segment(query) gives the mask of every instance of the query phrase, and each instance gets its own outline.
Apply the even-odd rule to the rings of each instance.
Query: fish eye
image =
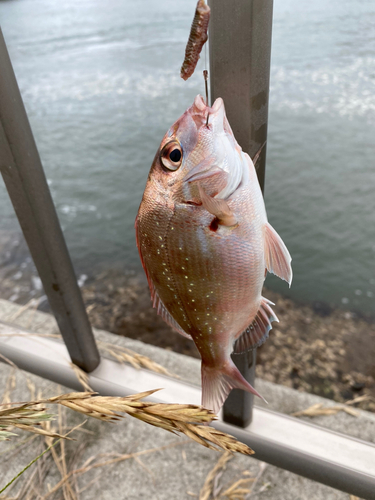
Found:
[[[168,170],[175,171],[181,166],[183,154],[182,149],[180,145],[177,141],[172,141],[165,145],[161,152],[160,157],[163,166]]]
[[[177,163],[178,163],[182,156],[181,152],[180,150],[176,148],[169,154],[169,158],[172,162]]]

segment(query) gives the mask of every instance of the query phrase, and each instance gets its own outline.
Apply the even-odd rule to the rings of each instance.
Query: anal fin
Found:
[[[265,249],[265,257],[266,267],[268,271],[276,275],[282,279],[288,282],[289,286],[291,285],[292,279],[291,257],[287,248],[281,238],[271,225],[267,222],[264,227]]]
[[[269,335],[269,332],[272,328],[271,321],[279,321],[276,315],[270,306],[275,304],[263,297],[261,297],[261,305],[254,320],[235,342],[234,347],[234,353],[237,354],[251,350],[256,348],[263,344],[267,339]]]

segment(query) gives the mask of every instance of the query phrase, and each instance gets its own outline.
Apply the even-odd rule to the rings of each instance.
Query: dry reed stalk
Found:
[[[59,444],[60,448],[60,457],[58,454],[57,447],[51,447],[51,454],[56,467],[60,474],[63,479],[67,474],[66,456],[65,449],[65,444],[64,440],[60,440]],[[63,483],[63,496],[64,500],[78,500],[78,499],[74,492],[69,480]],[[64,418],[61,405],[58,408],[58,419],[59,433],[62,434],[64,426]],[[53,439],[47,436],[45,439],[47,446],[51,446]],[[51,431],[51,422],[49,421],[44,425],[48,428],[45,430]]]
[[[26,304],[21,307],[14,313],[7,317],[6,320],[9,323],[11,323],[25,312],[31,308],[35,305],[35,301],[36,302],[38,306],[39,302],[39,299],[31,298]]]
[[[213,421],[216,417],[211,411],[199,406],[184,404],[167,404],[139,401],[153,394],[155,390],[145,392],[126,397],[114,397],[96,396],[90,393],[73,393],[48,399],[44,402],[58,403],[88,416],[101,420],[113,422],[123,417],[122,413],[128,414],[151,425],[162,428],[174,433],[180,432],[202,445],[216,451],[218,447],[227,451],[238,452],[249,455],[254,453],[251,449],[231,436],[203,424]]]
[[[233,459],[233,455],[229,452],[225,452],[220,458],[213,468],[209,473],[206,478],[203,486],[200,492],[199,500],[209,500],[213,496],[217,496],[214,491],[215,483],[217,477],[222,474],[229,460]]]
[[[249,489],[249,483],[255,482],[255,478],[243,478],[236,481],[223,492],[220,495],[219,499],[238,500],[245,500],[247,496],[251,493],[252,489]]]
[[[5,385],[5,387],[2,399],[2,403],[4,404],[11,403],[11,399],[10,397],[13,390],[15,389],[16,385],[16,378],[15,376],[16,368],[12,367],[12,368],[7,378]]]
[[[10,460],[27,446],[36,438],[37,438],[37,435],[33,435],[29,436],[25,439],[19,441],[5,449],[0,452],[0,456],[1,456],[5,455],[6,457],[0,464],[6,462],[10,461]]]
[[[215,450],[221,449],[232,452],[238,452],[249,455],[254,453],[251,449],[231,436],[206,425],[202,425],[213,421],[217,416],[210,411],[200,406],[185,404],[168,404],[148,402],[140,400],[153,394],[157,390],[152,390],[127,397],[114,397],[98,396],[90,392],[72,393],[25,403],[18,407],[0,410],[0,425],[19,428],[54,437],[63,437],[55,433],[49,433],[45,430],[34,427],[38,422],[50,419],[51,415],[45,413],[41,410],[34,410],[35,406],[43,404],[59,404],[67,407],[86,416],[109,422],[114,422],[123,418],[127,414],[154,426],[159,427],[174,433],[182,433],[193,440],[206,447]]]
[[[3,361],[11,366],[17,370],[18,369],[17,365],[6,357],[0,353],[0,357]]]
[[[74,363],[70,363],[70,365],[79,381],[83,387],[85,391],[90,392],[94,392],[92,388],[90,387],[89,382],[89,375],[76,365]]]
[[[30,378],[31,377],[26,376],[26,383],[28,390],[29,388],[30,395],[30,399],[33,400],[34,400],[36,396],[35,397],[36,391],[36,387],[35,385]]]
[[[35,427],[41,425],[41,423],[53,418],[52,414],[45,413],[45,409],[37,406],[41,403],[35,402],[22,404],[17,407],[13,406],[9,407],[9,403],[0,406],[7,406],[3,409],[0,409],[0,440],[8,440],[13,433],[9,433],[8,429],[16,428],[37,434],[60,438],[64,437],[62,435],[46,431],[40,427]]]
[[[300,416],[316,417],[317,416],[326,416],[335,415],[341,411],[343,411],[352,416],[358,417],[358,412],[349,407],[343,405],[339,405],[330,407],[324,407],[322,403],[317,404],[313,405],[306,409],[292,413],[291,416],[299,417]]]
[[[366,394],[361,396],[360,396],[353,399],[345,402],[345,405],[353,405],[366,401],[375,401],[375,398],[369,395],[370,394]]]
[[[173,377],[178,378],[177,376],[172,374],[165,368],[161,365],[152,360],[146,356],[137,353],[127,348],[120,346],[101,341],[98,341],[98,346],[100,350],[108,354],[113,358],[120,363],[128,363],[137,369],[141,368],[145,368],[151,371]]]
[[[3,440],[5,435],[16,436],[17,434],[2,430],[2,427],[8,429],[14,427],[47,437],[51,437],[60,438],[64,436],[53,432],[50,428],[45,426],[49,421],[54,419],[54,415],[50,414],[45,414],[45,408],[31,409],[29,410],[29,414],[23,413],[18,415],[19,408],[12,407],[11,410],[15,412],[5,416],[4,415],[4,411],[0,410],[0,441]],[[18,448],[28,443],[33,440],[33,436],[32,436],[0,452],[0,456]],[[94,433],[86,429],[80,429],[80,432],[87,434],[92,434]],[[24,418],[29,420],[25,423],[20,420]],[[34,425],[39,426],[35,428],[32,426]],[[26,406],[23,403],[22,407]],[[10,403],[13,405],[16,403]],[[9,406],[8,402],[6,405]]]
[[[61,439],[71,439],[67,436],[83,425],[88,421],[86,419],[85,421],[79,424],[72,429],[66,434],[65,435],[60,437],[57,441],[54,442],[46,449],[39,455],[35,458],[23,469],[9,482],[0,490],[0,494],[4,492],[6,489],[11,488],[16,480],[29,468],[36,462],[39,460],[46,454],[55,446],[56,446]],[[18,497],[21,495],[18,495],[17,500],[24,500],[24,497],[20,498]],[[39,494],[38,496],[38,500],[39,500],[40,496]]]
[[[54,486],[50,490],[50,491],[38,500],[46,500],[53,494],[59,490],[65,482],[73,476],[78,476],[86,473],[94,469],[104,467],[141,456],[146,455],[185,444],[189,441],[182,441],[173,443],[163,446],[155,448],[148,449],[133,453],[120,455],[108,460],[103,462],[91,463],[91,466],[86,463],[83,467],[73,470],[69,471],[66,476],[62,479]],[[93,462],[96,458],[95,456],[90,458],[89,462]]]
[[[37,461],[37,466],[30,475],[24,482],[17,494],[16,500],[36,500],[39,498],[44,482],[46,476],[49,470],[49,458],[47,453],[42,454],[43,450],[42,442],[40,443],[39,456],[40,457]],[[14,482],[12,486],[15,484]]]
[[[268,464],[264,462],[260,462],[259,465],[259,470],[257,476],[255,477],[253,485],[250,493],[247,495],[246,500],[249,500],[252,495],[255,494],[255,488],[261,477],[266,469],[268,465]]]
[[[39,299],[35,299],[35,301],[31,308],[31,312],[29,316],[27,324],[25,326],[26,329],[30,328],[32,324],[36,314],[36,312],[41,301],[40,297]]]

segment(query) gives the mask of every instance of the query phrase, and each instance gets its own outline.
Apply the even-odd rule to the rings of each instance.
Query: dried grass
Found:
[[[9,408],[0,410],[0,427],[7,428],[15,427],[52,437],[63,437],[62,435],[47,429],[42,429],[35,426],[42,422],[51,419],[52,415],[45,413],[45,408],[39,405],[56,404],[67,407],[86,416],[109,422],[116,422],[127,414],[154,426],[162,428],[176,434],[181,433],[202,445],[213,450],[221,449],[232,452],[238,452],[248,455],[254,454],[251,449],[231,436],[206,425],[217,417],[212,412],[200,406],[185,404],[168,404],[148,402],[140,400],[153,394],[156,390],[153,390],[126,397],[115,397],[97,396],[91,392],[71,393],[46,399],[40,399]]]
[[[76,365],[74,363],[70,363],[70,365],[76,376],[79,381],[83,387],[85,391],[90,392],[94,392],[92,388],[90,387],[89,382],[89,375],[84,371]]]
[[[16,378],[15,374],[17,369],[13,366],[6,381],[5,386],[5,387],[2,399],[2,404],[6,404],[11,402],[11,394],[14,389],[15,389],[16,385]]]
[[[32,403],[26,403],[16,407],[12,406],[8,403],[5,404],[6,408],[0,410],[0,440],[7,440],[14,434],[9,431],[15,428],[42,435],[61,438],[64,437],[59,434],[48,432],[40,427],[41,423],[54,417],[44,411],[47,409],[38,407],[39,403],[37,402]]]
[[[219,499],[238,500],[243,500],[247,499],[249,494],[251,493],[252,489],[249,487],[251,483],[255,482],[256,478],[243,478],[236,481],[220,495]]]
[[[322,403],[317,404],[313,405],[306,409],[292,413],[291,415],[296,417],[303,416],[313,417],[322,416],[326,416],[335,415],[342,411],[352,416],[357,417],[359,416],[358,412],[352,408],[344,405],[339,405],[327,407],[324,407]]]
[[[221,478],[229,461],[233,458],[232,454],[225,452],[207,476],[199,495],[199,500],[247,500],[251,494],[259,478],[263,474],[264,468],[263,463],[261,463],[257,477],[248,477],[250,474],[247,470],[238,475],[229,483],[222,485],[220,483]],[[253,482],[253,488],[249,487]]]
[[[0,493],[3,493],[6,489],[10,488],[21,475],[35,463],[51,450],[52,448],[56,446],[61,439],[69,439],[68,435],[84,424],[86,421],[81,423],[77,426],[70,430],[66,435],[62,436],[56,441],[54,442],[46,449],[35,458],[23,469],[9,482],[0,490]],[[16,500],[25,500],[24,496],[19,493]],[[25,488],[25,484],[23,488]],[[34,473],[35,475],[35,470]]]
[[[34,308],[36,309],[39,305],[40,299],[32,298],[26,303],[26,304],[22,306],[14,313],[5,318],[5,320],[9,323],[13,323],[13,322],[27,311]]]
[[[60,440],[60,456],[58,453],[57,448],[51,447],[51,454],[56,467],[60,474],[62,479],[66,478],[67,472],[67,466],[66,459],[65,444],[64,440]],[[64,500],[79,500],[73,489],[73,487],[69,480],[64,482],[62,487]],[[59,405],[58,412],[58,417],[59,433],[62,433],[65,426],[65,415],[63,415],[62,407]],[[51,446],[52,442],[52,438],[46,436],[46,441],[47,445]],[[51,422],[47,422],[46,425],[50,427]]]
[[[226,451],[220,458],[213,468],[207,476],[203,486],[200,492],[199,500],[207,500],[217,497],[215,490],[217,488],[217,484],[218,480],[221,476],[229,460],[233,458],[232,454]]]
[[[246,497],[246,500],[249,500],[252,495],[255,494],[255,490],[256,486],[267,467],[269,465],[268,464],[264,462],[260,462],[259,465],[259,470],[257,475],[255,478],[252,488],[250,492]],[[259,492],[264,491],[264,489],[268,488],[269,484],[267,483],[261,488],[260,488]]]
[[[161,365],[152,360],[146,356],[137,353],[127,348],[109,343],[108,342],[98,341],[97,343],[100,351],[109,355],[114,359],[120,363],[128,363],[132,365],[135,369],[145,368],[152,371],[176,378],[178,378],[177,376],[172,374],[165,368]]]
[[[368,394],[364,394],[366,395],[359,396],[351,400],[346,401],[345,404],[346,405],[352,405],[359,404],[363,402],[371,401],[375,402],[375,398],[374,398]]]
[[[146,455],[184,444],[186,444],[186,440],[185,442],[177,442],[167,445],[155,448],[148,449],[133,453],[119,455],[115,454],[110,455],[108,460],[102,461],[97,460],[102,457],[99,455],[94,456],[87,460],[83,466],[79,468],[70,470],[56,485],[52,487],[48,493],[43,496],[40,500],[46,500],[60,489],[68,481],[73,477],[78,477],[92,470],[112,465],[131,459],[135,459],[141,456]]]

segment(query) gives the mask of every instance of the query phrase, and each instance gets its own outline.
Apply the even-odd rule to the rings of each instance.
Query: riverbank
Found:
[[[276,303],[275,310],[281,323],[274,323],[269,340],[257,351],[257,376],[268,381],[342,402],[362,396],[368,396],[358,405],[363,409],[375,411],[375,323],[373,319],[362,317],[357,313],[331,308],[328,304],[316,302],[311,305],[299,304],[270,290],[264,290],[264,296]],[[119,335],[138,340],[180,353],[200,358],[194,343],[174,332],[156,313],[152,306],[145,276],[132,271],[126,272],[122,269],[110,269],[100,273],[93,278],[81,275],[79,280],[90,321],[94,327],[110,331]],[[46,311],[49,309],[40,281],[30,270],[32,265],[20,269],[14,264],[0,269],[0,297]]]

